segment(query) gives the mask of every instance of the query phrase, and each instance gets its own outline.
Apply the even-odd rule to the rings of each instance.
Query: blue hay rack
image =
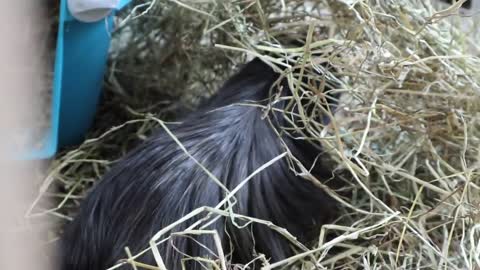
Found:
[[[76,20],[70,13],[67,6],[67,0],[61,0],[56,48],[51,106],[50,128],[46,131],[41,148],[29,150],[23,158],[28,159],[47,159],[53,157],[59,148],[66,146],[80,143],[93,122],[101,92],[111,38],[110,34],[113,26],[113,11],[105,18],[95,22],[86,23]],[[132,0],[120,0],[116,10],[118,11],[128,4]]]

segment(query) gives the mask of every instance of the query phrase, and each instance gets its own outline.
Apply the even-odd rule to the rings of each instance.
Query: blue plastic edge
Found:
[[[67,22],[65,26],[66,31],[64,44],[65,48],[64,69],[62,88],[62,96],[60,108],[59,136],[58,141],[59,147],[81,143],[84,139],[85,133],[93,122],[96,110],[101,94],[110,44],[110,27],[113,23],[113,18],[110,16],[103,20],[93,23],[84,23],[76,21]]]
[[[117,11],[122,9],[129,4],[130,4],[132,0],[120,0],[118,5],[117,7]]]
[[[58,29],[56,48],[56,52],[54,68],[54,77],[51,108],[51,127],[46,133],[44,141],[44,146],[40,149],[32,149],[26,154],[21,154],[20,159],[28,160],[43,159],[47,159],[53,157],[56,153],[60,145],[68,144],[68,142],[61,142],[62,116],[62,90],[65,91],[62,86],[65,82],[63,77],[65,76],[64,70],[68,63],[64,48],[65,44],[66,28],[66,24],[71,23],[83,24],[74,19],[68,9],[66,0],[61,0],[60,5],[60,15]],[[90,114],[95,113],[97,104],[101,90],[99,89],[90,103]],[[121,10],[131,2],[131,0],[120,0],[116,10]],[[114,11],[108,16],[96,24],[108,21],[108,26],[111,26],[114,13]],[[110,44],[110,33],[106,33],[107,37],[107,44],[105,52],[107,55]],[[106,55],[101,60],[106,63]],[[93,119],[87,120],[89,126]],[[106,66],[104,65],[102,75],[103,76]],[[93,26],[94,22],[89,24]]]
[[[50,128],[46,133],[44,140],[44,146],[40,149],[34,149],[29,151],[29,153],[22,155],[21,159],[33,160],[34,159],[45,159],[50,158],[56,153],[58,145],[58,138],[59,116],[60,109],[61,91],[63,72],[64,42],[64,23],[66,15],[66,1],[62,0],[60,4],[60,12],[57,36],[55,61],[54,64],[54,74],[51,105],[51,111]]]

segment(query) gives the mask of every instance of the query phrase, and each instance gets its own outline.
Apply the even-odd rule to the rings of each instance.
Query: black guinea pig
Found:
[[[280,99],[274,103],[268,103],[272,95],[284,95],[290,91],[286,80],[265,63],[257,58],[247,64],[224,84],[218,92],[196,112],[190,114],[178,125],[171,126],[170,130],[183,145],[191,156],[189,157],[174,139],[162,129],[124,157],[94,186],[82,203],[78,214],[71,223],[67,225],[60,243],[61,270],[104,270],[126,258],[125,247],[129,248],[134,255],[148,247],[149,241],[154,234],[201,206],[215,207],[225,196],[225,188],[231,191],[257,169],[288,149],[293,156],[307,167],[313,176],[322,181],[332,178],[332,169],[325,166],[319,158],[321,151],[304,140],[300,140],[291,134],[276,132],[274,128],[289,127],[289,122],[277,112],[289,105]],[[284,157],[255,175],[235,194],[236,202],[233,207],[235,213],[270,221],[286,229],[302,243],[317,239],[321,225],[331,220],[335,213],[333,200],[319,188],[290,169],[293,163]],[[255,254],[264,254],[267,260],[274,262],[295,254],[291,244],[284,236],[265,225],[253,223],[240,227],[234,225],[228,217],[224,217],[206,228],[218,232],[225,253],[231,263],[245,264],[254,258]],[[173,237],[158,247],[166,267],[172,270],[187,269],[208,269],[200,262],[185,260],[187,256],[216,258],[212,252],[217,250],[213,236],[204,235],[192,237]],[[180,224],[174,228],[174,232],[182,231],[206,215],[202,215]],[[149,252],[138,260],[145,264],[156,265],[153,255]],[[223,186],[213,180],[198,163],[214,175]],[[246,104],[269,105],[269,114],[260,106],[253,106]],[[120,269],[133,269],[126,264]]]

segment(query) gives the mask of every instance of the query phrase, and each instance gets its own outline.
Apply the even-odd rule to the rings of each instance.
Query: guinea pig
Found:
[[[286,95],[289,90],[287,81],[269,65],[257,58],[245,65],[220,88],[218,92],[196,111],[186,116],[180,124],[169,127],[170,132],[176,136],[177,142],[164,128],[160,130],[115,164],[103,178],[94,185],[80,206],[79,212],[72,222],[67,225],[60,241],[60,266],[62,270],[104,270],[126,258],[125,247],[135,254],[147,248],[149,241],[154,234],[202,206],[216,207],[225,197],[225,188],[231,191],[261,166],[288,150],[300,162],[318,179],[323,181],[332,178],[332,169],[324,165],[320,157],[321,149],[291,134],[279,131],[281,127],[287,127],[292,124],[278,113],[290,105],[286,101],[270,102],[271,95]],[[285,229],[303,243],[307,243],[318,238],[320,227],[335,216],[335,203],[324,191],[292,170],[292,162],[283,157],[255,175],[235,194],[236,203],[232,206],[235,213],[268,221]],[[245,264],[261,253],[272,263],[294,254],[295,250],[289,240],[264,224],[251,223],[241,227],[234,225],[231,218],[224,217],[206,228],[217,232],[230,263]],[[192,270],[206,269],[203,263],[184,259],[197,257],[216,258],[212,252],[217,250],[215,240],[209,234],[192,237],[175,237],[158,246],[166,268],[171,270],[188,269]],[[181,232],[206,215],[201,215],[179,224],[172,231]],[[156,265],[154,256],[149,251],[140,258],[142,263]],[[215,182],[207,170],[221,183]],[[265,113],[265,107],[270,108],[269,113]]]

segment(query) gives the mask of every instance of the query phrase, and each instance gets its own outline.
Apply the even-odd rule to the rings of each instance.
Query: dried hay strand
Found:
[[[134,255],[127,248],[124,264],[146,269],[162,269],[163,260],[155,246],[174,237],[204,234],[219,238],[207,226],[223,215],[235,221],[262,223],[286,237],[300,250],[297,255],[272,264],[260,254],[257,259],[264,263],[264,269],[417,269],[480,269],[480,69],[479,48],[476,43],[478,22],[459,13],[460,1],[451,6],[416,0],[267,1],[219,1],[153,0],[148,2],[140,1],[120,20],[106,84],[106,96],[90,139],[77,148],[61,152],[53,163],[30,216],[54,215],[68,220],[93,182],[101,177],[114,161],[156,128],[168,128],[161,119],[172,120],[174,116],[195,106],[199,99],[207,97],[232,73],[237,63],[245,62],[246,57],[258,56],[275,67],[284,66],[292,91],[288,99],[301,111],[297,116],[285,110],[284,118],[300,117],[302,122],[293,129],[304,138],[328,150],[335,164],[335,170],[347,185],[342,191],[330,189],[311,177],[342,205],[341,217],[332,224],[323,226],[316,249],[307,249],[286,231],[269,222],[235,214],[227,202],[235,196],[235,190],[216,208],[200,208],[154,235],[149,249]],[[300,83],[301,76],[308,76],[340,94],[338,111],[323,110],[324,90]],[[219,244],[215,258],[185,258],[201,262],[209,269],[243,269],[230,264]],[[169,232],[179,224],[207,212],[205,217],[183,232]],[[138,257],[152,251],[159,266],[144,265]],[[59,203],[53,207],[41,206],[43,196],[57,196]],[[332,122],[326,127],[316,121],[318,113],[327,113]],[[286,46],[296,39],[306,42],[304,47]],[[308,177],[308,169],[298,164],[294,167]],[[315,109],[303,110],[298,104],[313,104]],[[333,69],[322,68],[325,62]],[[286,152],[293,164],[297,161]]]

